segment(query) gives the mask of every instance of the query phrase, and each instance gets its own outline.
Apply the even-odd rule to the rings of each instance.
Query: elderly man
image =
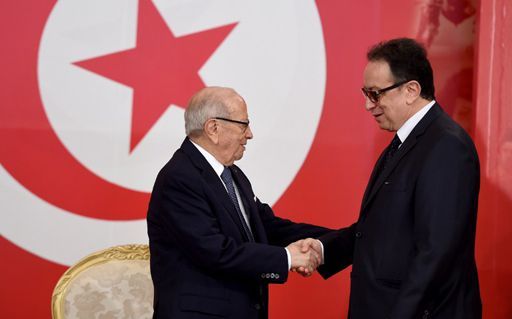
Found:
[[[362,91],[366,99],[365,107],[382,130],[396,132],[392,141],[377,161],[364,195],[358,222],[348,228],[320,237],[320,242],[316,240],[305,240],[304,251],[310,246],[319,251],[322,243],[325,249],[325,263],[318,271],[326,278],[352,264],[349,319],[385,318],[409,319],[418,318],[457,319],[481,319],[481,304],[477,271],[474,254],[479,181],[479,161],[473,142],[466,132],[444,112],[434,98],[433,72],[423,47],[413,40],[402,38],[379,43],[368,51]]]
[[[285,283],[290,269],[302,268],[311,273],[318,264],[320,257],[313,251],[302,253],[299,245],[291,243],[301,238],[326,234],[327,229],[305,224],[298,224],[276,217],[269,206],[260,202],[254,194],[248,179],[233,162],[242,158],[248,140],[254,138],[249,123],[246,104],[242,97],[230,88],[210,87],[198,92],[190,101],[185,114],[185,125],[187,137],[158,175],[153,189],[147,218],[151,257],[151,272],[155,290],[154,309],[154,318],[210,318],[217,317],[239,319],[268,318],[268,283]]]

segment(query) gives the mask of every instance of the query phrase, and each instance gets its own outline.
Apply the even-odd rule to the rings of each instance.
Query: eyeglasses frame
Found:
[[[372,103],[378,103],[383,93],[401,86],[402,85],[408,82],[413,81],[411,80],[404,80],[382,89],[374,90],[370,90],[365,88],[365,87],[361,88],[362,91],[364,96],[369,99]]]
[[[250,121],[249,120],[245,121],[242,121],[230,119],[222,117],[213,117],[213,119],[225,121],[233,123],[237,123],[238,124],[244,125],[243,133],[244,132],[245,132],[249,126],[250,125]]]

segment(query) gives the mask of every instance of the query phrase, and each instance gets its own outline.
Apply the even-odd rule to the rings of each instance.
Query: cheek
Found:
[[[239,153],[241,148],[240,144],[237,140],[237,142],[232,144],[231,147],[231,148],[235,153]]]
[[[385,114],[388,120],[393,120],[397,115],[396,110],[394,108],[388,107],[384,107],[386,108],[383,108]]]

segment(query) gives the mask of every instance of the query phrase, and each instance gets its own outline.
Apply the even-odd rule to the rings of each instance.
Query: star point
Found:
[[[137,42],[134,48],[73,63],[80,67],[132,88],[133,92],[132,113],[130,143],[130,154],[171,104],[185,108],[190,97],[206,85],[197,73],[235,27],[237,23],[230,24],[178,37],[175,36],[152,2],[148,0],[139,0],[137,35]]]

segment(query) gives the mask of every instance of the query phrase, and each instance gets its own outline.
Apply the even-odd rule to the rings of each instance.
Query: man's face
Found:
[[[412,114],[412,109],[406,102],[406,91],[405,84],[384,92],[380,95],[378,101],[374,103],[367,98],[365,102],[365,107],[374,117],[381,129],[392,131],[397,131]],[[364,71],[364,88],[373,91],[383,89],[395,84],[391,71],[387,62],[379,60],[377,61],[369,61]]]
[[[219,127],[219,143],[218,145],[221,164],[228,166],[232,165],[236,161],[241,159],[245,150],[245,146],[248,139],[252,139],[253,135],[250,126],[238,123],[231,122],[223,120],[217,120]],[[241,97],[237,96],[230,98],[229,104],[230,114],[229,119],[244,122],[248,122],[248,116],[246,104]]]

